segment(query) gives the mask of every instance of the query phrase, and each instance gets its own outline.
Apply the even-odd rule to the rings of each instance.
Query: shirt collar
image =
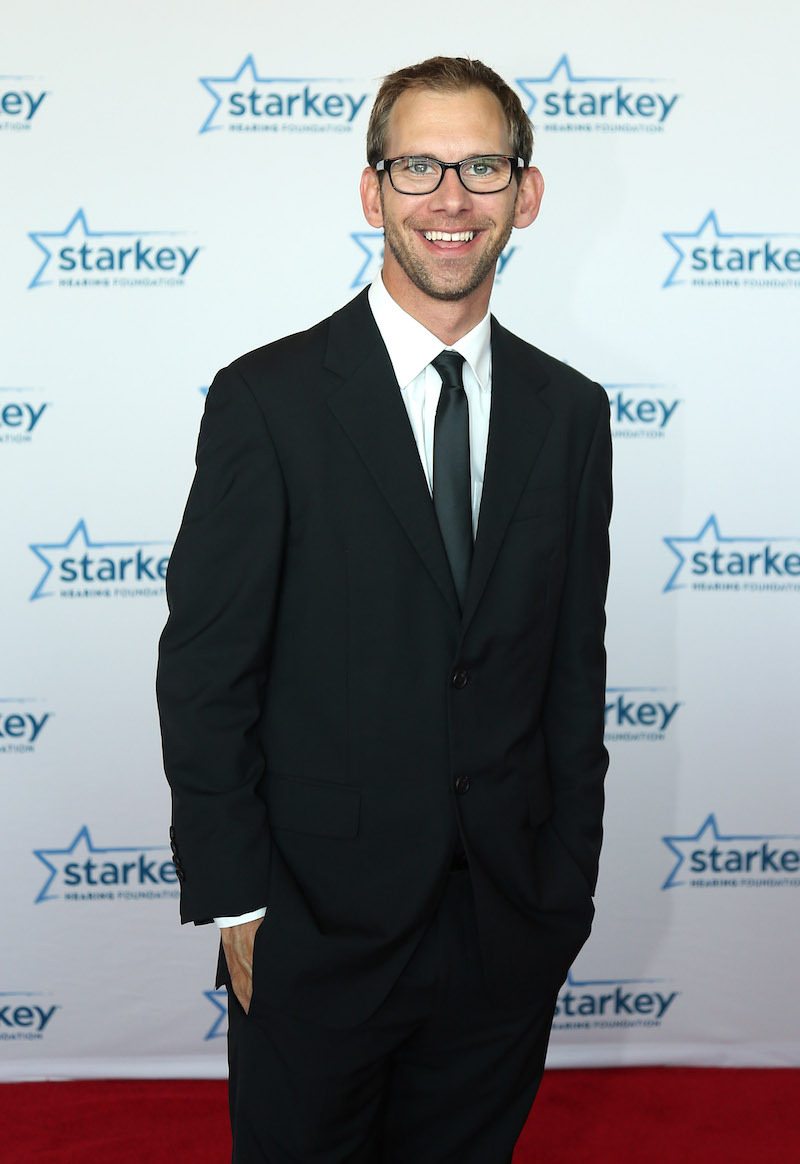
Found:
[[[470,366],[481,390],[488,390],[490,386],[491,360],[491,319],[489,310],[475,327],[452,345],[446,345],[418,321],[409,314],[390,296],[380,275],[370,286],[368,294],[369,304],[385,344],[400,387],[405,389],[442,350],[453,350],[461,354]]]

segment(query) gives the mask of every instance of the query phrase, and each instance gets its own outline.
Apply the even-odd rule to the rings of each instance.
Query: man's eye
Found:
[[[435,168],[430,160],[426,158],[417,157],[407,158],[406,169],[415,176],[423,176],[428,175],[434,172]]]
[[[471,160],[466,168],[467,174],[478,177],[484,177],[489,176],[495,173],[497,168],[493,159],[489,158],[477,158]]]

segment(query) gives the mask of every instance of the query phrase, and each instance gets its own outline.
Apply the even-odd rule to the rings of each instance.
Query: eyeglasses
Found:
[[[388,173],[391,184],[396,191],[404,194],[419,195],[429,194],[439,187],[448,168],[455,170],[462,185],[470,192],[476,194],[485,194],[501,192],[509,186],[517,169],[526,165],[521,157],[498,155],[483,155],[468,158],[458,162],[448,163],[426,156],[406,156],[382,160],[376,163],[375,170]]]

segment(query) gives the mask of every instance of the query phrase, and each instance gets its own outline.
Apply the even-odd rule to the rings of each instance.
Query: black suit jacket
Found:
[[[340,1024],[359,1021],[375,1010],[396,980],[442,895],[459,833],[468,858],[487,981],[510,1004],[559,985],[590,929],[603,806],[604,613],[610,504],[609,408],[604,390],[492,322],[492,402],[484,487],[468,592],[461,615],[417,448],[382,338],[363,294],[321,324],[246,355],[218,374],[209,392],[198,446],[197,472],[167,575],[170,618],[162,637],[158,685],[166,772],[173,791],[173,834],[184,922],[270,906],[256,937],[254,998]]]

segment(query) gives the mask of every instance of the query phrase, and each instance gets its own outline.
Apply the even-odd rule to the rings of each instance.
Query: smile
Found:
[[[433,242],[437,241],[450,242],[469,242],[475,237],[475,231],[466,231],[451,233],[440,231],[426,231],[422,232],[427,240]]]

